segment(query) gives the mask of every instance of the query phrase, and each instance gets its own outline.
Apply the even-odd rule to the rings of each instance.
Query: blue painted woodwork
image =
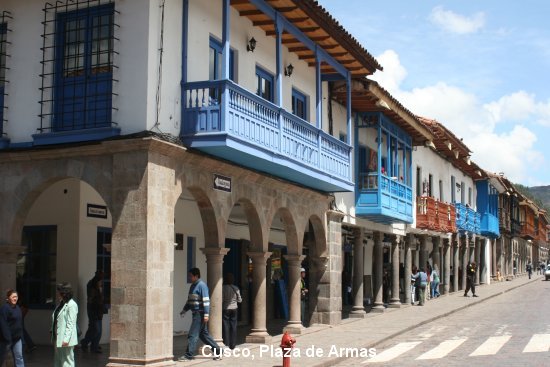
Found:
[[[304,94],[293,88],[292,91],[292,113],[298,117],[304,120],[308,121],[308,114],[307,116],[308,109],[307,98]]]
[[[353,191],[353,184],[350,177],[351,147],[296,116],[247,90],[229,80],[193,82],[184,84],[182,140],[188,146],[250,168],[258,170],[325,192]],[[225,91],[229,101],[220,101],[210,97],[214,95],[224,95]],[[212,89],[220,92],[212,93]]]
[[[456,222],[458,231],[462,233],[467,232],[476,234],[480,234],[481,215],[473,209],[468,206],[468,205],[460,203],[455,203],[456,213]]]
[[[499,194],[495,187],[487,180],[481,180],[476,182],[477,200],[477,212],[481,215],[480,232],[483,235],[492,238],[496,238],[500,236],[498,213],[498,196]]]
[[[112,93],[112,56],[111,52],[113,35],[113,22],[114,4],[108,4],[99,6],[58,14],[56,29],[54,112],[52,124],[52,131],[64,131],[106,127],[111,125]]]
[[[375,222],[387,224],[396,223],[413,223],[413,205],[411,167],[412,161],[412,140],[410,136],[396,125],[382,113],[368,113],[360,116],[356,124],[355,141],[356,151],[356,160],[357,164],[355,168],[357,180],[356,185],[356,215]],[[375,133],[367,135],[378,142],[378,149],[374,151],[360,146],[358,128],[372,128]],[[381,142],[385,140],[385,145]]]

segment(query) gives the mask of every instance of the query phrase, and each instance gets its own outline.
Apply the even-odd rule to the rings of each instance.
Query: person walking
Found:
[[[470,262],[467,267],[466,269],[467,273],[467,283],[464,295],[464,297],[469,297],[468,293],[471,288],[472,292],[473,297],[478,297],[475,293],[475,276],[477,268],[475,262]]]
[[[99,270],[96,271],[94,276],[87,284],[87,304],[88,326],[85,336],[80,342],[82,350],[86,351],[89,345],[91,345],[90,352],[97,353],[101,353],[101,348],[99,345],[102,333],[102,320],[104,312],[104,303],[102,285],[104,277],[103,271]]]
[[[16,291],[11,289],[6,292],[6,302],[0,309],[0,366],[2,366],[6,358],[8,351],[11,351],[15,367],[24,367],[23,350],[22,346],[23,326],[23,318],[21,310],[17,303],[18,299],[18,295]]]
[[[440,280],[438,266],[439,265],[435,264],[434,265],[431,275],[431,283],[430,287],[431,293],[431,298],[435,298],[440,296],[439,289]]]
[[[302,325],[304,325],[305,326],[306,308],[308,297],[308,290],[306,286],[306,281],[305,279],[306,275],[306,271],[303,267],[299,270],[301,271],[300,286],[300,292],[301,298],[300,296],[301,306],[301,319]]]
[[[51,336],[54,347],[54,367],[75,367],[74,352],[74,346],[78,344],[77,326],[78,306],[73,299],[73,291],[70,283],[65,282],[57,285],[57,290],[58,304],[52,315],[52,319]]]
[[[426,273],[421,270],[420,270],[411,276],[415,279],[415,286],[417,290],[417,293],[419,302],[419,306],[424,306],[425,301],[425,297],[426,287],[428,283],[428,277]],[[415,269],[413,269],[413,273]]]
[[[531,279],[532,271],[532,265],[530,261],[529,261],[527,265],[526,266],[526,270],[528,274],[529,279]]]
[[[237,324],[238,304],[242,302],[242,298],[238,287],[234,285],[234,277],[232,273],[226,273],[224,279],[224,284],[222,288],[223,326],[222,332],[224,344],[232,350],[235,348],[237,335]]]
[[[208,326],[210,306],[210,302],[208,286],[200,278],[200,270],[197,268],[191,268],[188,275],[192,283],[189,292],[187,302],[179,315],[183,317],[186,312],[190,310],[192,313],[192,321],[188,335],[188,343],[186,352],[177,361],[186,361],[194,359],[194,355],[199,337],[203,343],[211,347],[214,356],[214,360],[221,360],[223,352],[221,347],[217,344],[208,332]]]

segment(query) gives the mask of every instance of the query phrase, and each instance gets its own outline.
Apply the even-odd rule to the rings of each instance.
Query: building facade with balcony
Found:
[[[305,323],[335,324],[341,320],[342,213],[331,209],[332,193],[355,191],[352,140],[356,126],[352,109],[352,81],[372,74],[381,65],[315,1],[237,1],[221,0],[169,2],[144,0],[60,1],[53,3],[9,0],[2,3],[1,41],[2,133],[0,165],[6,184],[1,187],[0,238],[2,289],[17,286],[33,310],[29,323],[38,343],[48,341],[49,298],[55,297],[55,282],[70,281],[81,304],[80,327],[85,328],[85,284],[98,267],[106,271],[105,287],[109,305],[102,342],[110,341],[110,365],[173,365],[172,335],[189,327],[190,320],[177,318],[188,292],[187,271],[197,265],[211,290],[210,330],[215,339],[221,340],[221,275],[232,271],[247,300],[241,322],[249,327],[248,342],[266,342],[274,318],[286,319],[285,329],[300,333],[300,267],[306,267],[311,295]],[[346,102],[335,112],[327,102],[333,83],[342,83]],[[385,133],[395,134],[410,152],[411,141],[385,122]],[[277,308],[276,294],[285,291],[287,308]],[[279,285],[282,273],[288,286]]]

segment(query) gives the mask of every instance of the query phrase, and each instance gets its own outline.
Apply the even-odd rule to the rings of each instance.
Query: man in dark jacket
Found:
[[[89,344],[91,344],[91,351],[95,353],[101,353],[101,348],[99,345],[102,333],[102,320],[104,312],[104,305],[102,288],[102,284],[104,277],[103,271],[97,270],[93,278],[87,283],[87,305],[88,325],[88,329],[86,333],[85,338],[81,340],[81,346],[83,350],[87,350]]]
[[[468,297],[468,293],[471,288],[472,292],[473,297],[478,297],[475,293],[475,277],[477,268],[475,262],[470,262],[467,267],[466,269],[467,273],[467,285],[465,290],[464,297]]]
[[[22,312],[17,304],[18,298],[17,291],[9,289],[6,296],[7,298],[6,303],[0,307],[0,366],[2,366],[8,352],[11,351],[15,367],[24,367],[24,363],[22,349],[23,321]]]

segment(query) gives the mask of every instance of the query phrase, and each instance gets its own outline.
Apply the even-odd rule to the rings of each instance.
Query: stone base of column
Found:
[[[145,359],[132,359],[124,358],[110,357],[108,363],[105,367],[135,367],[139,366],[160,367],[175,366],[176,364],[173,357],[158,358],[149,360]]]
[[[375,304],[371,310],[371,312],[376,313],[381,313],[385,312],[386,309],[385,308],[382,303],[382,305],[379,304],[378,306],[375,302]]]
[[[300,321],[289,321],[285,327],[283,328],[283,332],[288,332],[288,333],[297,335],[302,334],[305,329],[305,328],[301,323]]]
[[[317,311],[312,313],[311,323],[313,324],[317,323],[327,325],[336,325],[340,324],[342,319],[342,315],[341,311]]]
[[[367,315],[366,314],[364,307],[358,306],[354,306],[351,311],[349,315],[349,318],[363,318]]]
[[[247,344],[248,343],[263,344],[270,343],[272,338],[267,332],[267,330],[262,330],[252,329],[250,334],[246,336],[245,340]]]
[[[400,308],[402,304],[401,303],[399,299],[390,299],[390,302],[388,306],[390,308]]]

